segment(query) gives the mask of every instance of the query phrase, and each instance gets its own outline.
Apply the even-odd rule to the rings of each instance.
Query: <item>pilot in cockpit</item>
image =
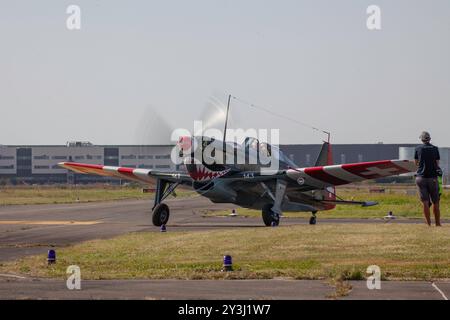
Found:
[[[270,157],[271,155],[271,145],[265,142],[259,142],[259,140],[255,138],[251,137],[247,137],[245,140],[244,144],[247,149],[247,146],[250,153],[254,152],[258,152],[263,155],[266,156]]]

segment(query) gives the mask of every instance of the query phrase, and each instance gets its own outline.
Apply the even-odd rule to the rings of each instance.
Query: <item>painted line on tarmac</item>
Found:
[[[439,289],[437,285],[433,282],[432,285],[432,287],[436,289],[441,295],[444,299],[444,300],[448,300],[448,299],[442,290]]]
[[[34,220],[0,220],[0,225],[92,225],[102,223],[101,221],[66,221],[62,221],[52,220],[48,221]]]
[[[0,274],[0,277],[17,278],[15,279],[27,279],[26,277],[20,276],[9,274]]]

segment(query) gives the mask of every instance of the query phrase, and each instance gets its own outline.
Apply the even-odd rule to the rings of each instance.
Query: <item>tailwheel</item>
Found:
[[[315,225],[317,221],[316,220],[316,216],[317,210],[316,212],[312,212],[312,215],[309,221],[310,226],[311,225]]]
[[[160,203],[154,207],[152,215],[152,221],[155,226],[161,226],[167,224],[168,220],[169,220],[170,212],[169,207],[164,203]]]
[[[262,211],[262,217],[265,225],[268,226],[278,226],[279,224],[280,218],[279,214],[275,213],[272,209],[273,204],[267,204],[263,206]]]

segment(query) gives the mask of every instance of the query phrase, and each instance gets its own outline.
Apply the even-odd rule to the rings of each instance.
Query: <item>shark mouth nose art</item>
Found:
[[[220,171],[213,171],[202,165],[196,165],[192,168],[194,169],[189,173],[192,179],[196,181],[204,181],[220,177],[226,174],[229,170],[229,169],[224,170]]]

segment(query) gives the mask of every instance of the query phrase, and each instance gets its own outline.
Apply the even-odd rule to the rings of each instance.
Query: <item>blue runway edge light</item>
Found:
[[[161,225],[160,230],[160,232],[166,232],[167,230],[165,225]]]
[[[229,255],[225,255],[223,258],[223,271],[231,271],[233,270],[232,265],[232,257]]]
[[[55,250],[51,249],[52,250],[48,250],[48,254],[47,259],[48,264],[52,264],[56,263],[56,254]]]

